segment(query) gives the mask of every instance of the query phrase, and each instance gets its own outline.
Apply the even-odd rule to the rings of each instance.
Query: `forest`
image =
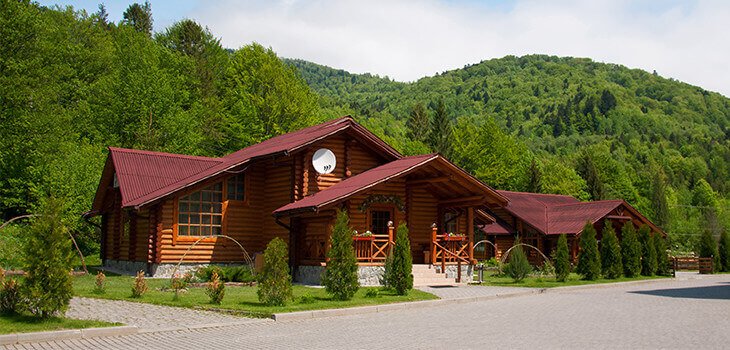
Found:
[[[32,213],[48,198],[63,198],[66,215],[63,219],[87,255],[98,251],[98,230],[80,217],[90,208],[109,146],[205,156],[221,156],[285,132],[346,115],[351,115],[406,155],[438,151],[494,188],[573,195],[582,200],[624,198],[669,233],[672,242],[690,250],[701,230],[708,228],[717,234],[728,225],[728,175],[730,171],[730,100],[721,95],[651,73],[587,59],[538,55],[492,59],[406,84],[372,74],[358,75],[296,59],[282,59],[271,49],[256,43],[225,49],[204,25],[185,18],[167,28],[154,28],[149,3],[129,5],[120,23],[111,23],[103,4],[95,14],[61,7],[48,8],[28,1],[0,1],[0,220],[4,222],[16,216]],[[22,241],[23,221],[0,231],[0,266],[11,267],[18,262],[13,248]]]

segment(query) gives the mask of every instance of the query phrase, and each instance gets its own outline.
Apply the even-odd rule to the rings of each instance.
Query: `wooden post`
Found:
[[[388,221],[387,226],[388,224],[388,255],[392,254],[392,251],[394,243],[394,228],[393,221]]]
[[[431,263],[433,266],[436,262],[436,257],[435,244],[437,237],[437,231],[438,233],[437,224],[433,222],[432,226],[432,230],[430,246],[430,251]]]
[[[474,258],[474,207],[467,207],[467,226],[468,246],[468,250],[469,260],[470,264],[474,264],[473,258]]]
[[[461,283],[461,260],[457,259],[457,283]]]

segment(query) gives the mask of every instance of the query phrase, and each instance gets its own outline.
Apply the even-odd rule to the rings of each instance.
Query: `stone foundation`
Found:
[[[326,267],[320,266],[311,266],[301,265],[296,268],[293,280],[299,283],[313,285],[321,285],[322,281],[321,280],[322,273],[326,270]],[[358,266],[358,279],[361,286],[380,286],[381,284],[380,280],[382,277],[384,270],[384,266]]]
[[[114,272],[120,272],[124,274],[134,276],[139,271],[143,271],[148,277],[155,278],[170,278],[178,263],[152,263],[148,272],[148,264],[144,262],[130,261],[124,261],[108,259],[103,262],[103,267],[114,270]],[[187,273],[194,273],[197,269],[206,267],[211,265],[215,265],[223,267],[241,266],[245,265],[240,263],[222,264],[195,264],[183,263],[177,269],[175,273],[179,275],[183,275]]]
[[[461,269],[461,283],[467,283],[472,282],[474,270],[473,269],[473,265],[462,264]],[[446,265],[445,267],[446,273],[446,277],[453,280],[456,280],[458,274],[457,273],[458,265]],[[442,273],[440,264],[436,264],[434,267],[437,273]]]

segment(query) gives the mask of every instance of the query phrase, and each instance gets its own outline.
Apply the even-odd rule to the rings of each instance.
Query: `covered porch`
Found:
[[[292,229],[293,235],[292,248],[295,252],[295,264],[301,266],[326,266],[326,256],[337,210],[348,210],[351,228],[356,232],[353,236],[353,247],[360,266],[379,266],[384,264],[394,245],[400,224],[406,222],[414,264],[454,265],[459,264],[473,264],[474,226],[490,223],[494,220],[481,209],[506,204],[506,199],[489,187],[437,154],[407,157],[369,170],[275,211],[276,218],[291,217],[293,222]]]

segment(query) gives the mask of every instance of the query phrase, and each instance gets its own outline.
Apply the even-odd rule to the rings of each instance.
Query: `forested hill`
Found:
[[[702,215],[684,206],[725,207],[730,170],[730,100],[722,95],[652,73],[615,64],[596,63],[589,59],[538,55],[519,57],[510,56],[485,61],[409,83],[395,82],[386,77],[353,74],[300,60],[285,61],[296,67],[311,89],[320,94],[321,113],[351,113],[406,153],[415,153],[430,149],[450,154],[452,160],[497,188],[571,194],[585,199],[624,198],[671,231],[696,231],[704,225],[692,220]],[[453,132],[446,142],[434,139],[430,132],[421,130],[437,117],[439,97],[443,99],[443,112]],[[721,208],[715,208],[723,223],[728,219]],[[425,114],[427,123],[419,122],[421,114]],[[670,225],[671,217],[675,217],[675,225]]]

